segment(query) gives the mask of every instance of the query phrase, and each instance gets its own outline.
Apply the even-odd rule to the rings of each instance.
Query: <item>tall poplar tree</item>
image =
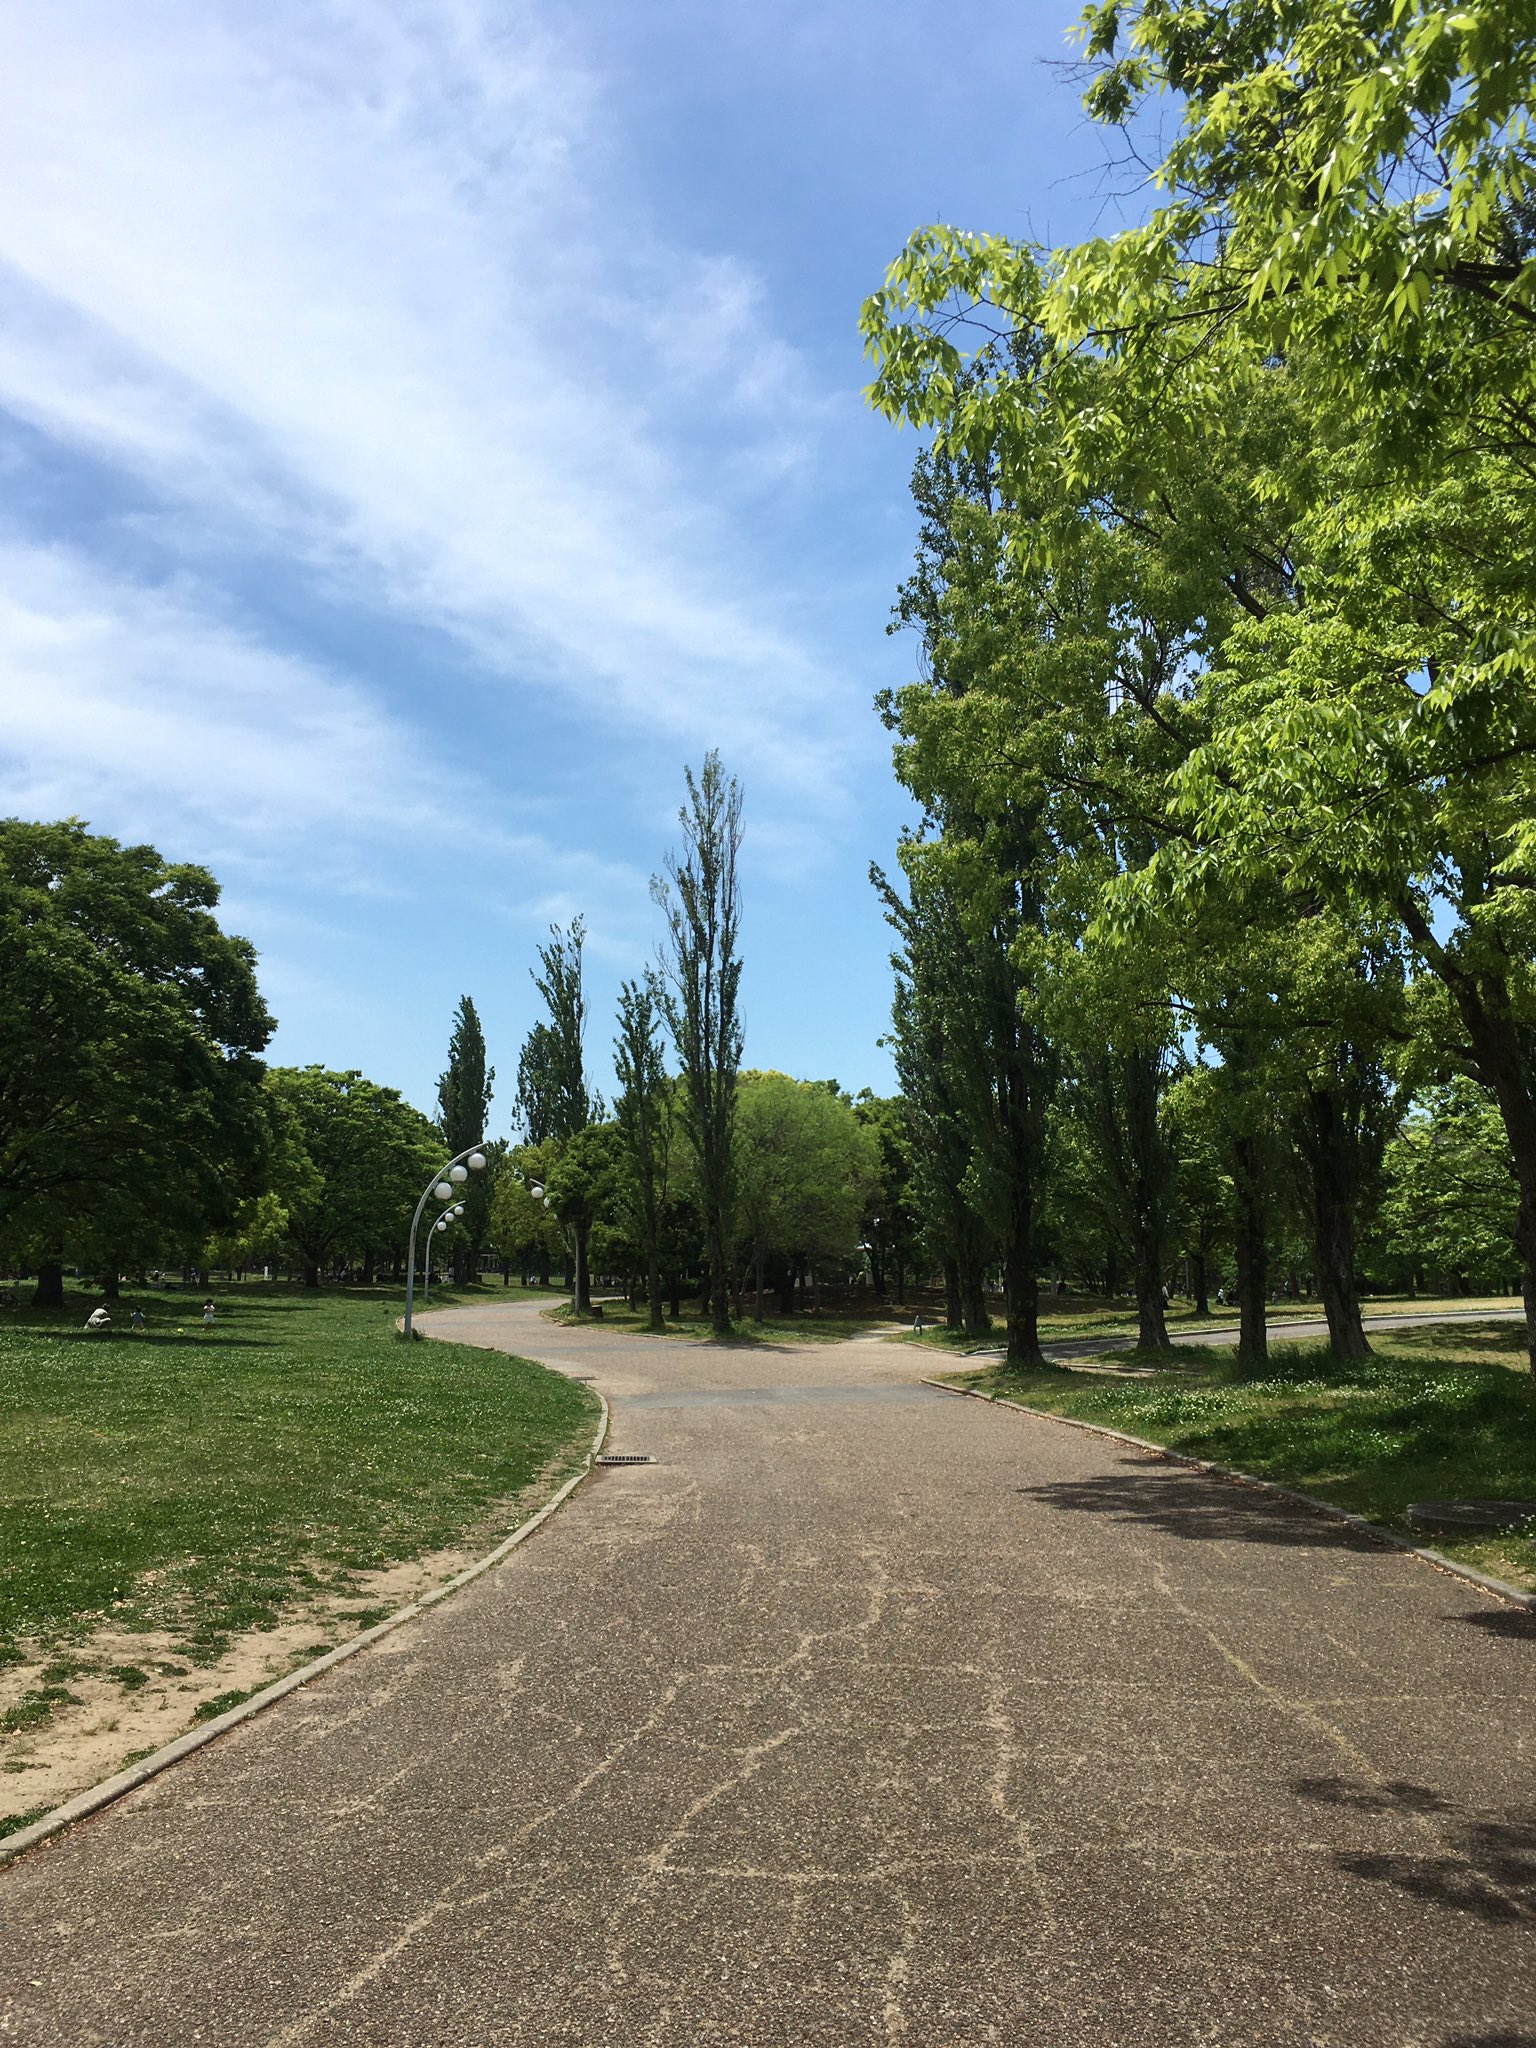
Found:
[[[467,994],[460,998],[450,1042],[447,1070],[438,1078],[438,1125],[450,1153],[456,1153],[485,1140],[495,1071],[487,1065],[485,1038],[473,1001]],[[484,1174],[471,1176],[462,1194],[465,1211],[452,1254],[455,1284],[461,1284],[477,1275],[479,1255],[488,1235],[491,1193]]]
[[[529,971],[548,1011],[548,1022],[536,1022],[525,1041],[519,1061],[517,1108],[530,1144],[567,1144],[602,1114],[601,1100],[587,1089],[583,1045],[586,1016],[582,959],[586,925],[579,915],[566,930],[551,925],[550,942],[538,948],[539,968]],[[579,1312],[590,1308],[585,1210],[571,1216],[574,1269],[574,1305]]]
[[[655,972],[647,972],[640,982],[625,981],[621,987],[618,1036],[615,1041],[615,1069],[621,1092],[616,1107],[617,1121],[636,1190],[646,1257],[649,1328],[660,1333],[664,1328],[660,1254],[662,1189],[664,1185],[669,1113],[668,1086],[660,1028],[663,997]]]
[[[653,877],[652,892],[668,923],[663,1002],[682,1071],[682,1115],[695,1152],[709,1272],[709,1310],[716,1335],[730,1331],[731,1223],[736,1082],[744,1043],[738,1003],[741,966],[739,953],[740,895],[736,864],[743,830],[740,784],[725,774],[717,750],[708,752],[698,779],[685,769],[688,801],[678,812],[684,836],[684,854],[668,858],[666,877]]]

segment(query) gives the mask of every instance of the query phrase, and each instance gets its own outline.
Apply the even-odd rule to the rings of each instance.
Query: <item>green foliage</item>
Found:
[[[541,1199],[530,1193],[534,1184],[542,1187],[560,1148],[553,1139],[540,1144],[516,1147],[509,1153],[505,1171],[498,1172],[494,1182],[487,1240],[502,1258],[513,1262],[530,1254],[559,1257],[564,1251],[564,1239],[560,1224]]]
[[[429,1122],[393,1090],[373,1083],[354,1070],[337,1072],[313,1066],[302,1069],[273,1069],[267,1085],[288,1133],[281,1154],[284,1178],[275,1191],[285,1210],[287,1236],[308,1269],[317,1276],[340,1256],[350,1258],[405,1246],[413,1207],[426,1178],[441,1159],[442,1139]]]
[[[258,1059],[273,1027],[256,987],[252,947],[217,925],[218,886],[202,868],[167,864],[150,846],[125,847],[76,823],[35,824],[0,820],[0,1239],[13,1256],[58,1257],[66,1250],[107,1265],[229,1225],[241,1200],[259,1189],[268,1139]]]
[[[531,975],[548,1011],[548,1021],[534,1024],[520,1055],[517,1106],[530,1144],[569,1139],[603,1113],[600,1099],[589,1093],[585,1078],[583,1045],[586,1017],[582,964],[585,924],[578,916],[565,931],[552,925],[549,945],[538,947],[539,966]]]
[[[485,1039],[474,1004],[467,995],[460,998],[450,1042],[448,1066],[438,1083],[438,1128],[450,1157],[485,1142],[495,1073],[487,1064]],[[455,1277],[461,1281],[477,1272],[478,1255],[487,1237],[492,1193],[487,1172],[473,1173],[461,1191],[466,1214],[454,1232]]]
[[[1091,7],[1086,24],[1095,117],[1126,122],[1149,95],[1172,95],[1178,127],[1157,175],[1168,197],[1145,227],[1055,253],[943,228],[919,232],[864,310],[878,407],[935,432],[919,478],[923,553],[901,613],[924,630],[931,673],[888,701],[906,783],[943,822],[1035,805],[1053,858],[1043,929],[1062,946],[1119,953],[1107,976],[1121,1042],[1154,986],[1158,956],[1207,1044],[1275,1105],[1271,1132],[1231,1126],[1245,1304],[1261,1302],[1270,1137],[1300,1144],[1336,1343],[1350,1314],[1353,1215],[1366,1212],[1392,1107],[1384,1076],[1402,967],[1440,982],[1458,1064],[1497,1099],[1521,1192],[1516,1226],[1536,1317],[1536,385],[1536,230],[1526,109],[1536,77],[1536,25],[1507,0],[1451,11],[1422,0],[1142,0]]]
[[[1386,1149],[1385,1168],[1387,1188],[1383,1222],[1387,1242],[1408,1265],[1410,1277],[1420,1273],[1465,1287],[1506,1284],[1519,1259],[1514,1239],[1519,1192],[1498,1107],[1485,1091],[1463,1076],[1427,1087]]]
[[[694,1155],[700,1206],[704,1219],[713,1319],[718,1335],[728,1330],[736,1081],[744,1041],[739,1009],[741,904],[737,865],[743,829],[740,784],[726,775],[717,752],[710,751],[697,778],[685,769],[688,801],[678,814],[685,844],[682,858],[669,857],[665,878],[652,878],[652,895],[665,916],[668,935],[661,998],[681,1070],[680,1116]]]
[[[812,1262],[849,1260],[859,1249],[861,1222],[881,1169],[877,1142],[846,1098],[821,1084],[794,1080],[782,1073],[749,1071],[739,1076],[736,1115],[736,1225],[746,1256],[760,1276],[768,1259]]]
[[[626,981],[621,986],[618,1035],[615,1042],[615,1069],[621,1092],[615,1113],[627,1163],[631,1235],[643,1246],[650,1328],[658,1331],[662,1325],[662,1231],[667,1203],[674,1097],[667,1078],[661,1032],[665,995],[654,972],[648,971],[639,982]]]

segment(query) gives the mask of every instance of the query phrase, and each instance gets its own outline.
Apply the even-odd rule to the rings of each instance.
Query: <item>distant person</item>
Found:
[[[203,1326],[205,1330],[212,1330],[215,1322],[215,1304],[212,1298],[207,1298],[203,1304],[202,1317]]]
[[[913,1334],[919,1337],[925,1332],[920,1308],[915,1311],[912,1328]]]
[[[131,1328],[136,1332],[144,1331],[146,1324],[142,1308],[136,1305],[132,1311],[130,1321]]]
[[[102,1334],[109,1334],[111,1330],[111,1317],[105,1306],[98,1306],[86,1320],[84,1327],[87,1333]]]
[[[1218,1285],[1216,1292],[1215,1298],[1218,1305],[1226,1305],[1227,1298],[1224,1285]]]

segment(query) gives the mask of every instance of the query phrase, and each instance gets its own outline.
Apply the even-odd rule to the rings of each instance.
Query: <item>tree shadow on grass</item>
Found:
[[[1114,1520],[1150,1527],[1187,1540],[1234,1541],[1376,1552],[1384,1540],[1318,1510],[1211,1475],[1197,1474],[1162,1465],[1124,1465],[1111,1475],[1016,1489],[1021,1494],[1058,1510],[1098,1514]]]
[[[1516,1809],[1499,1816],[1467,1814],[1437,1791],[1405,1780],[1378,1785],[1339,1777],[1297,1779],[1293,1787],[1303,1798],[1363,1812],[1436,1818],[1442,1854],[1339,1852],[1334,1858],[1337,1868],[1368,1881],[1389,1884],[1416,1898],[1496,1924],[1528,1922],[1536,1908],[1536,1813]]]

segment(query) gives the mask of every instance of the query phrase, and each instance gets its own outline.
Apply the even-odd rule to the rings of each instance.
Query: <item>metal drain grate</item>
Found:
[[[655,1459],[649,1454],[606,1454],[597,1456],[594,1462],[599,1465],[610,1466],[644,1465],[654,1463]]]

